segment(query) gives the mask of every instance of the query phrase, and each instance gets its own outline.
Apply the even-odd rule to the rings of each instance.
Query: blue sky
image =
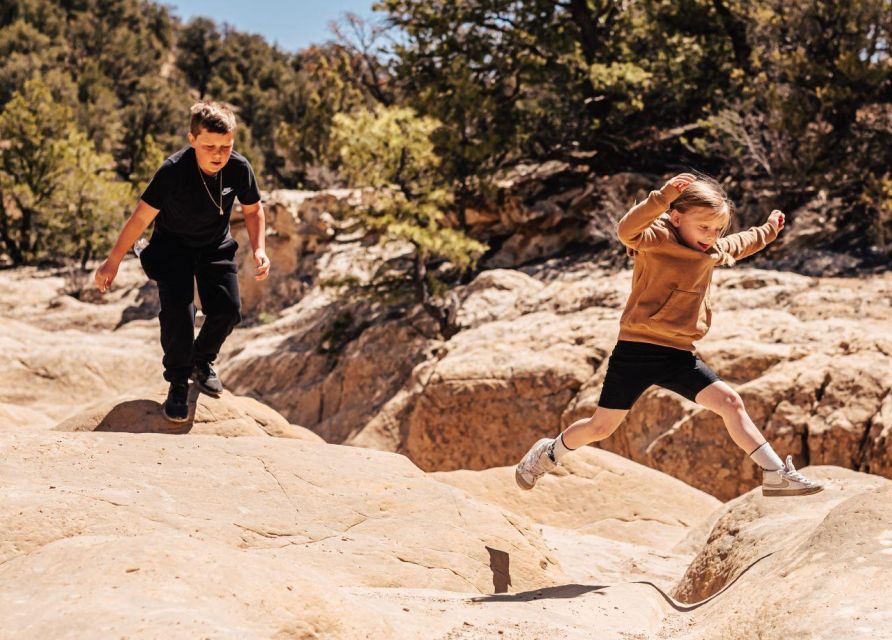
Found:
[[[312,43],[321,43],[333,37],[328,28],[329,21],[338,20],[345,12],[353,12],[365,18],[381,19],[384,14],[371,11],[374,0],[294,0],[290,1],[260,0],[164,0],[164,4],[173,8],[173,12],[185,21],[192,17],[201,16],[209,17],[219,24],[227,22],[240,31],[262,34],[270,43],[276,43],[283,49],[295,51]]]

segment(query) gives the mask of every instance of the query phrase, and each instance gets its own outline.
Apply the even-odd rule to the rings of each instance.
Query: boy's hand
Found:
[[[770,223],[775,227],[778,232],[783,229],[785,222],[785,217],[784,213],[779,210],[773,210],[769,216],[768,221]]]
[[[259,249],[254,252],[254,259],[256,267],[255,278],[258,282],[264,280],[268,277],[271,265],[270,260],[264,250]]]
[[[98,288],[101,293],[106,293],[109,289],[117,274],[119,266],[119,263],[116,262],[109,258],[98,268],[94,275],[95,282]]]
[[[696,176],[688,173],[684,173],[675,176],[668,181],[660,190],[661,194],[671,202],[678,198],[687,187],[696,180]]]

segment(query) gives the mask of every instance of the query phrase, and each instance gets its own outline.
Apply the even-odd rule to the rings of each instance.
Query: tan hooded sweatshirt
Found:
[[[693,351],[693,342],[702,338],[707,332],[711,323],[709,289],[714,266],[721,264],[731,266],[737,260],[755,253],[777,238],[778,231],[770,222],[721,238],[707,251],[690,248],[683,241],[666,213],[672,201],[659,191],[652,191],[646,200],[636,205],[624,215],[617,226],[618,237],[635,257],[631,292],[620,320],[619,340],[644,342]]]

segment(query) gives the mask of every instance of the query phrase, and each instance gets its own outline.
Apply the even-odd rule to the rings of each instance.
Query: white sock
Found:
[[[776,471],[784,468],[784,464],[768,442],[766,442],[750,454],[751,459],[764,470],[769,471]]]
[[[553,462],[559,462],[567,454],[575,449],[570,449],[564,445],[562,434],[555,438],[552,444],[548,449],[549,455]]]

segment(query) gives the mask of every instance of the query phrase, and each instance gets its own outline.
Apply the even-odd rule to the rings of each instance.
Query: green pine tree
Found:
[[[114,228],[119,225],[126,206],[133,201],[132,186],[116,178],[112,155],[97,153],[93,143],[74,123],[70,106],[55,99],[42,77],[27,81],[22,92],[16,92],[0,114],[0,173],[0,237],[9,256],[15,264],[25,264],[48,259],[57,261],[74,258],[83,265],[97,252],[107,249]]]
[[[418,117],[413,110],[403,107],[380,107],[374,110],[359,111],[352,115],[339,114],[335,116],[332,137],[340,156],[342,172],[353,185],[372,188],[374,193],[371,203],[359,209],[360,223],[381,233],[381,238],[407,241],[413,248],[411,272],[402,280],[410,283],[413,297],[437,322],[442,336],[447,338],[456,333],[454,310],[443,304],[442,297],[445,287],[427,268],[432,260],[445,259],[460,269],[472,267],[487,247],[453,226],[446,213],[454,202],[449,186],[441,172],[441,161],[434,151],[431,135],[440,125],[435,119]]]

